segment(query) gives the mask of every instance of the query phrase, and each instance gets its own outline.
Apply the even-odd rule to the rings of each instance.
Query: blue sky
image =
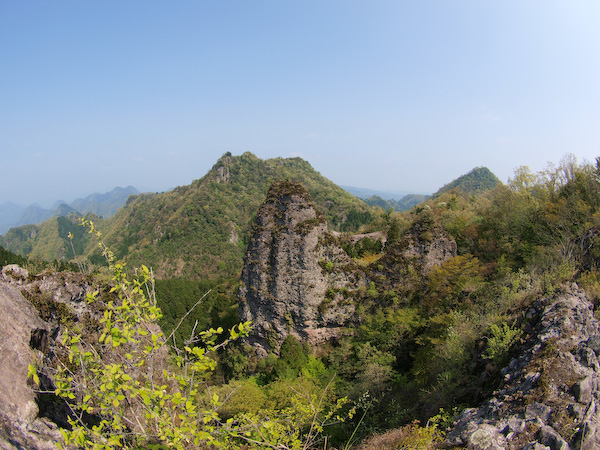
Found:
[[[261,158],[301,156],[335,183],[374,189],[430,193],[474,167],[487,166],[505,182],[521,164],[537,171],[571,153],[590,162],[600,153],[600,1],[508,0],[405,1],[399,0],[211,1],[38,1],[0,1],[0,201],[47,204],[129,185],[158,192],[202,177],[225,151],[240,154],[249,150]]]

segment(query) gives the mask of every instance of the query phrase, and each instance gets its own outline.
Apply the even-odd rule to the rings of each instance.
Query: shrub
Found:
[[[517,340],[521,337],[522,333],[519,329],[510,327],[505,321],[501,326],[497,324],[491,324],[490,329],[491,335],[488,340],[485,353],[485,357],[497,363],[502,363],[507,356],[510,349]]]
[[[376,450],[387,449],[410,450],[430,450],[436,448],[436,445],[442,441],[442,435],[435,425],[422,427],[417,420],[411,424],[394,430],[389,431],[383,434],[374,436],[364,441],[358,448],[358,450]]]

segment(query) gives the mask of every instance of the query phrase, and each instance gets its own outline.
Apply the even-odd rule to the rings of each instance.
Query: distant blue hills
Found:
[[[54,217],[66,216],[72,213],[83,215],[90,213],[106,218],[110,217],[115,214],[117,210],[123,206],[131,195],[136,195],[140,193],[134,186],[123,187],[115,187],[112,191],[105,193],[95,193],[83,198],[79,198],[70,203],[59,201],[55,202],[52,208],[46,209],[34,204],[27,206],[18,205],[9,201],[0,205],[0,234],[6,233],[10,228],[17,227],[24,225],[37,224]]]
[[[357,187],[349,186],[340,186],[345,190],[355,196],[360,198],[364,200],[374,196],[380,197],[384,200],[394,200],[399,201],[404,197],[409,195],[413,195],[416,193],[409,191],[386,191],[369,189]]]
[[[405,191],[382,191],[355,187],[347,186],[340,186],[353,195],[362,199],[369,205],[383,208],[385,210],[391,209],[397,211],[405,211],[420,203],[429,197],[429,195],[423,194],[416,194]]]

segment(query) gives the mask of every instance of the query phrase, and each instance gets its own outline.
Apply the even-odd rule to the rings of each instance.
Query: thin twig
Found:
[[[181,319],[178,324],[173,330],[169,336],[164,342],[168,342],[181,325],[184,320],[193,310],[212,290],[213,289],[210,289],[193,305]]]
[[[317,407],[315,410],[312,422],[305,442],[304,449],[308,448],[309,445],[312,445],[312,434],[315,424],[317,420],[318,413],[320,412],[322,403],[324,399],[325,395],[329,389],[336,375],[334,374],[326,386],[321,396]],[[310,395],[309,398],[310,401]]]

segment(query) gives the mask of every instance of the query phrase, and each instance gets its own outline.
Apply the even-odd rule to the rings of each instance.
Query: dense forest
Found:
[[[373,436],[387,436],[396,448],[436,448],[456,413],[480,403],[504,378],[500,370],[515,354],[529,331],[522,311],[535,300],[556,291],[564,283],[577,282],[594,302],[600,301],[600,161],[579,163],[571,154],[537,174],[522,166],[505,185],[485,170],[479,179],[470,174],[467,184],[453,183],[407,212],[362,208],[344,197],[325,215],[335,229],[362,233],[385,231],[386,243],[363,241],[357,246],[346,243],[344,250],[356,263],[352,270],[361,270],[369,280],[369,287],[358,294],[358,318],[338,339],[314,349],[290,336],[266,358],[256,358],[240,339],[224,342],[225,336],[212,336],[210,342],[192,339],[199,330],[233,329],[238,322],[237,297],[239,264],[231,256],[219,261],[198,254],[192,264],[225,264],[219,278],[184,277],[189,271],[166,272],[155,284],[157,302],[163,313],[158,322],[167,336],[174,335],[176,344],[206,349],[216,364],[205,370],[193,392],[200,404],[214,397],[218,419],[228,424],[272,423],[269,434],[261,427],[246,435],[270,448],[348,448],[363,441],[363,448],[377,448]],[[219,250],[218,239],[207,233],[209,221],[228,239],[236,228],[240,241],[233,246],[241,253],[248,236],[239,227],[253,218],[250,199],[257,195],[234,183],[226,188],[240,192],[242,203],[231,204],[217,180],[206,177],[189,187],[180,188],[167,195],[137,197],[115,218],[117,226],[129,231],[119,234],[107,227],[106,242],[112,243],[117,261],[136,248],[132,263],[161,252],[171,264],[182,246]],[[407,233],[417,234],[423,242],[433,241],[441,233],[457,242],[457,255],[423,272],[397,255]],[[83,255],[87,238],[67,220],[59,221],[55,234],[68,243],[73,255]],[[247,165],[215,166],[220,176],[250,178],[263,175],[252,156],[244,155]],[[210,200],[182,201],[201,184],[213,185]],[[199,242],[176,239],[187,229],[198,229]],[[16,255],[3,249],[1,256],[5,262],[26,263]],[[225,444],[231,448],[243,448],[249,441],[239,436]],[[332,193],[311,192],[318,205],[330,200]],[[166,224],[155,213],[170,209]],[[139,243],[158,238],[154,246],[140,248]],[[178,441],[166,435],[156,444]],[[106,269],[96,265],[94,270],[106,278]],[[161,228],[160,238],[145,233]],[[191,215],[198,207],[205,212],[200,216]],[[136,223],[130,211],[139,211]],[[285,168],[286,160],[276,162]],[[226,220],[220,215],[229,210]],[[229,218],[238,217],[232,226]]]

